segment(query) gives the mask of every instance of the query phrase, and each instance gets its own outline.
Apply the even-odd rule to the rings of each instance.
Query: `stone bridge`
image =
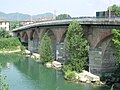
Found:
[[[52,41],[52,45],[54,49],[54,55],[57,61],[58,60],[65,60],[65,50],[64,43],[68,26],[69,26],[70,22],[75,21],[73,20],[80,22],[81,26],[82,26],[84,35],[85,35],[87,40],[88,40],[90,46],[89,55],[89,71],[96,74],[102,74],[112,72],[114,69],[115,71],[115,61],[113,55],[114,50],[111,47],[113,44],[111,40],[113,36],[111,32],[113,28],[114,29],[120,29],[120,19],[116,18],[108,19],[90,18],[81,18],[79,19],[71,19],[61,20],[47,21],[35,23],[20,27],[13,30],[15,36],[17,36],[22,43],[26,46],[26,48],[32,52],[38,52],[39,50],[40,45],[41,41],[42,38],[45,33],[48,32],[48,34]]]

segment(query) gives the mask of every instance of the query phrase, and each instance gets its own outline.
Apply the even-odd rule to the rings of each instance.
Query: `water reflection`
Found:
[[[64,79],[61,71],[57,71],[52,69],[49,69],[40,64],[35,62],[32,60],[28,58],[24,59],[22,58],[20,59],[16,58],[17,60],[12,61],[7,60],[5,64],[5,59],[4,61],[4,65],[5,65],[3,69],[2,68],[2,73],[3,73],[8,76],[7,77],[6,79],[7,81],[10,85],[10,90],[109,90],[109,88],[105,87],[101,87],[93,86],[89,84],[79,83],[78,84],[70,82],[65,81]],[[0,60],[1,62],[1,58]]]

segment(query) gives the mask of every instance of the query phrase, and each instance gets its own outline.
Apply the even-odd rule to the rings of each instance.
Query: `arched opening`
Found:
[[[111,35],[110,35],[106,37],[99,42],[94,49],[90,51],[89,55],[89,59],[90,63],[89,62],[90,67],[90,71],[95,74],[101,75],[107,73],[111,73],[115,70],[116,66],[115,68],[115,61],[116,63],[115,58],[113,55],[114,51],[113,47],[112,49],[113,44],[112,40],[113,36]]]
[[[98,43],[97,47],[100,47],[102,50],[102,67],[101,65],[102,69],[101,67],[102,71],[101,73],[111,73],[116,69],[115,64],[116,63],[115,58],[113,55],[114,51],[113,47],[112,49],[113,43],[112,41],[113,35],[109,35],[111,36],[108,36],[102,40],[100,41],[102,42]]]
[[[28,48],[28,36],[26,32],[24,32],[22,36],[21,44],[22,43],[24,45],[27,50]]]

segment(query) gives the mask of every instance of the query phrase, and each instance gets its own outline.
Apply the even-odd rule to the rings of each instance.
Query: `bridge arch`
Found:
[[[115,70],[116,67],[115,66],[116,60],[115,62],[115,57],[113,55],[114,51],[113,47],[112,49],[113,43],[112,41],[113,35],[111,34],[101,40],[96,46],[95,48],[100,48],[101,50],[101,65],[102,69],[101,67],[101,73],[106,73],[104,72],[110,73]]]

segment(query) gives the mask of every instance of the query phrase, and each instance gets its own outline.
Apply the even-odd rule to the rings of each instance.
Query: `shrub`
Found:
[[[11,36],[7,31],[3,30],[0,29],[0,38],[7,38],[11,37]]]
[[[21,45],[20,41],[16,38],[12,37],[10,38],[1,38],[0,41],[0,50],[14,50],[18,49],[18,46],[22,46]]]
[[[64,75],[65,79],[72,81],[74,81],[76,77],[75,76],[75,72],[73,71],[67,70],[65,73],[65,77]]]

